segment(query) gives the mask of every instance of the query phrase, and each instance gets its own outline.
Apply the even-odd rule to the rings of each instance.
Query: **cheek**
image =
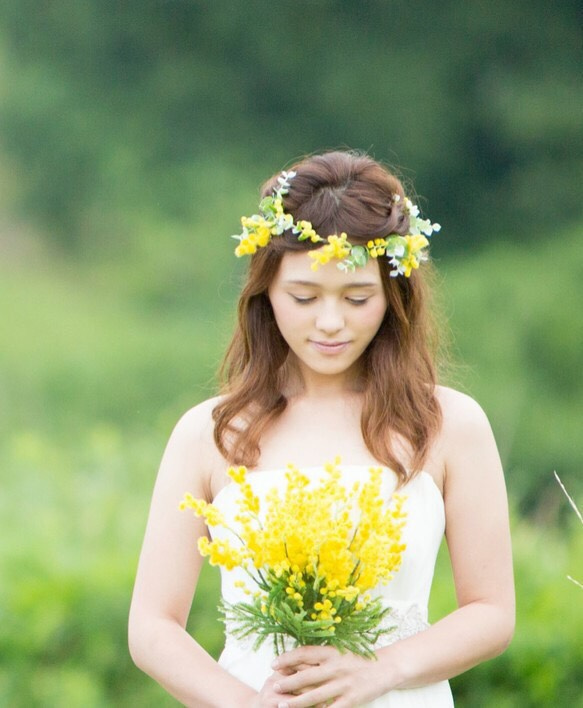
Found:
[[[386,310],[386,305],[383,301],[377,304],[379,305],[372,306],[363,313],[360,322],[363,329],[377,331],[381,324],[384,318]]]
[[[288,298],[275,296],[270,299],[275,318],[279,328],[282,333],[289,331],[295,328],[290,324],[293,323],[295,327],[299,322],[297,308]]]

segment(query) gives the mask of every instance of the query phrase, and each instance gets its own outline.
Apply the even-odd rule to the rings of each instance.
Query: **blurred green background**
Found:
[[[239,217],[255,210],[259,183],[305,153],[348,145],[395,165],[413,182],[430,216],[445,227],[432,244],[459,363],[451,382],[475,396],[490,415],[504,462],[512,508],[519,620],[514,642],[504,655],[452,681],[458,706],[583,706],[583,593],[564,576],[583,577],[583,532],[551,474],[556,469],[576,501],[583,500],[583,377],[583,271],[581,38],[577,3],[534,0],[386,2],[317,0],[287,3],[166,0],[23,0],[0,4],[0,456],[0,704],[8,706],[170,706],[176,703],[131,664],[126,647],[126,617],[156,467],[172,426],[183,411],[214,392],[214,372],[230,333],[242,264],[231,256]],[[206,571],[189,627],[212,653],[220,651],[216,574]],[[433,619],[455,606],[445,552],[440,558],[432,607]]]

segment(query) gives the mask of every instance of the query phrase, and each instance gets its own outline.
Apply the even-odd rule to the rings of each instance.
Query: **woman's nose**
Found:
[[[316,326],[319,330],[327,333],[331,333],[339,331],[344,327],[344,317],[340,307],[335,303],[323,303],[316,320]]]

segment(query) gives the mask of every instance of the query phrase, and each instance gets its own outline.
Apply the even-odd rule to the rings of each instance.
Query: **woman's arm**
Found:
[[[444,498],[446,511],[446,535],[451,558],[459,608],[423,632],[379,650],[377,662],[370,662],[350,654],[342,655],[328,647],[302,647],[282,656],[278,661],[278,672],[287,673],[301,669],[277,682],[281,690],[288,692],[311,690],[301,696],[279,703],[290,708],[300,708],[335,698],[334,708],[349,708],[374,699],[394,689],[412,688],[452,677],[502,652],[512,637],[514,626],[514,590],[507,502],[501,464],[489,423],[481,408],[465,395],[446,390],[442,395],[444,422],[439,445],[442,450],[445,466]]]
[[[131,656],[138,667],[148,674],[185,705],[198,707],[251,705],[257,696],[256,692],[224,671],[185,630],[186,624],[202,562],[196,546],[196,539],[207,532],[204,522],[191,513],[181,512],[177,506],[187,490],[197,497],[209,498],[209,482],[200,470],[210,469],[212,454],[212,425],[209,401],[188,412],[178,423],[170,438],[162,460],[154,491],[132,599],[129,622],[129,644]]]
[[[508,646],[514,631],[515,607],[513,573],[507,499],[501,463],[490,425],[482,409],[469,397],[453,391],[446,391],[443,397],[444,425],[442,436],[445,464],[444,496],[446,515],[446,533],[459,609],[439,621],[416,642],[408,640],[395,647],[393,659],[400,675],[398,687],[417,685],[454,676],[485,660],[500,654]]]

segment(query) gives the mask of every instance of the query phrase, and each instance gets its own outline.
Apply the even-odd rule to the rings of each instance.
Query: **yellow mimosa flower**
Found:
[[[245,569],[256,585],[255,593],[238,579],[234,586],[251,599],[252,605],[233,603],[226,610],[242,623],[242,632],[248,620],[257,631],[258,616],[266,618],[265,633],[278,634],[274,627],[281,627],[281,633],[290,632],[289,616],[302,616],[300,635],[292,634],[299,643],[330,643],[369,655],[371,651],[366,632],[360,636],[358,628],[366,616],[369,628],[386,612],[367,592],[381,583],[388,582],[400,565],[404,546],[400,539],[405,516],[403,495],[394,495],[389,504],[381,495],[381,485],[384,472],[382,468],[370,468],[368,480],[354,483],[348,491],[342,481],[340,459],[324,465],[324,474],[317,485],[292,464],[287,466],[285,487],[281,491],[274,486],[261,501],[254,493],[244,466],[230,468],[228,474],[238,488],[238,512],[234,518],[237,528],[224,527],[234,535],[232,541],[220,536],[211,541],[205,536],[198,540],[200,554],[209,557],[210,563],[230,570],[237,567]],[[216,507],[186,494],[180,507],[190,508],[210,524],[226,524]],[[328,242],[330,248],[342,248],[342,243]],[[252,615],[246,615],[246,608],[255,608]]]

